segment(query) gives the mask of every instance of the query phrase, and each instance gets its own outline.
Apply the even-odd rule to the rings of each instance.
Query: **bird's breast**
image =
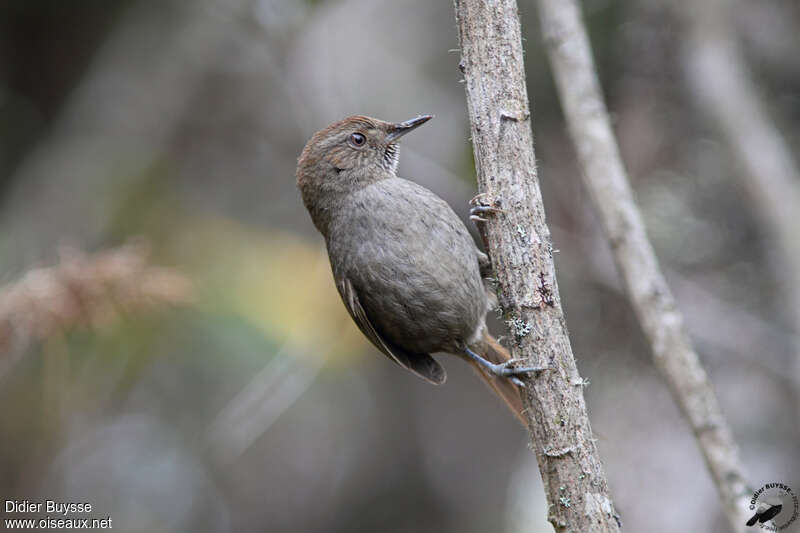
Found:
[[[389,340],[411,351],[420,352],[451,351],[453,343],[468,340],[482,322],[488,305],[479,270],[475,245],[462,222],[445,202],[426,189],[399,179],[389,183],[376,184],[350,198],[350,204],[339,211],[328,237],[328,249],[335,277],[348,277],[356,289],[363,306],[371,321]]]

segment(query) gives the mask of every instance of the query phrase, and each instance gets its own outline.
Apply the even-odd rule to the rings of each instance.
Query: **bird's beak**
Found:
[[[387,142],[394,142],[404,135],[433,118],[433,115],[422,115],[403,122],[390,125],[388,134],[386,138]]]

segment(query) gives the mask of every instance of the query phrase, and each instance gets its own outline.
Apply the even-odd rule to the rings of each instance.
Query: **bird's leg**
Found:
[[[464,353],[488,371],[496,376],[506,378],[515,384],[524,388],[524,384],[517,376],[531,373],[540,372],[548,369],[548,367],[515,367],[516,360],[511,360],[498,364],[492,363],[476,353],[466,346],[464,346]]]

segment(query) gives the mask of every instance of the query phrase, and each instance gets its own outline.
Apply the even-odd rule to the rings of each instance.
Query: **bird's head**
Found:
[[[432,115],[423,115],[403,122],[392,123],[364,116],[352,116],[334,123],[314,134],[304,148],[299,159],[296,175],[298,187],[317,227],[321,229],[318,219],[322,210],[342,194],[347,194],[376,181],[395,176],[399,160],[399,140],[406,134],[431,119]]]
[[[305,147],[300,157],[298,167],[298,181],[319,170],[332,172],[336,175],[364,168],[379,169],[395,175],[399,157],[398,143],[401,137],[431,119],[432,115],[424,115],[399,123],[392,123],[364,116],[352,116],[334,123],[314,134]]]

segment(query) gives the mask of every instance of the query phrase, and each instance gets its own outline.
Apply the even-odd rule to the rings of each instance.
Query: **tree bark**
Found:
[[[511,353],[524,366],[547,367],[542,371],[525,377],[526,390],[524,398],[532,448],[537,457],[550,509],[548,518],[556,531],[619,531],[620,525],[609,492],[606,476],[593,439],[583,396],[584,380],[579,376],[573,356],[555,277],[551,242],[537,176],[525,79],[520,24],[515,0],[455,0],[462,56],[459,67],[464,74],[481,205],[494,210],[485,211],[486,222],[482,229],[497,280],[497,291],[504,318],[512,334]]]
[[[599,213],[634,310],[651,345],[655,364],[668,384],[674,397],[690,424],[718,491],[733,531],[743,531],[750,494],[736,444],[721,411],[707,375],[691,343],[646,233],[641,215],[636,205],[611,127],[592,58],[589,40],[581,18],[580,8],[575,0],[538,0],[540,18],[551,64],[571,135],[582,165],[584,182]]]

